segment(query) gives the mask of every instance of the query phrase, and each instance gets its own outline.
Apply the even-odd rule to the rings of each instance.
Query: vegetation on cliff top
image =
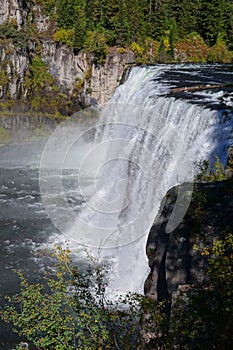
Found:
[[[148,1],[124,0],[34,0],[28,4],[27,17],[22,26],[18,26],[15,17],[8,20],[0,25],[0,42],[6,49],[6,56],[0,67],[0,82],[3,98],[7,99],[11,97],[11,93],[9,89],[10,73],[10,66],[14,66],[11,55],[15,49],[29,59],[29,65],[27,69],[26,78],[21,78],[23,82],[17,98],[23,98],[33,110],[43,110],[47,113],[68,115],[77,109],[77,97],[83,90],[89,88],[89,84],[84,84],[86,79],[84,76],[82,84],[77,83],[72,95],[58,84],[45,65],[39,69],[38,60],[43,60],[43,40],[51,40],[60,45],[68,45],[76,55],[79,51],[85,51],[90,60],[90,64],[104,64],[110,46],[115,48],[118,53],[123,54],[129,50],[134,52],[138,64],[152,63],[183,62],[214,62],[229,63],[233,61],[233,0],[213,0],[209,1],[201,0],[183,0],[179,2],[172,0],[152,0]],[[47,17],[45,27],[39,30],[37,26],[38,6],[42,9],[42,13]],[[58,91],[62,93],[57,96]]]
[[[63,38],[55,33],[55,40],[67,43],[76,50],[86,49],[95,53],[100,50],[90,45],[89,38],[92,36],[97,38],[96,43],[100,40],[109,46],[131,47],[138,57],[138,61],[143,63],[152,62],[182,61],[207,62],[228,62],[232,61],[233,35],[233,1],[225,0],[218,1],[192,0],[183,0],[178,3],[174,0],[148,1],[103,0],[99,1],[93,0],[89,1],[81,0],[50,0],[56,7],[56,14],[49,13],[56,19],[59,33],[63,30]],[[105,51],[104,44],[100,49],[104,57]]]

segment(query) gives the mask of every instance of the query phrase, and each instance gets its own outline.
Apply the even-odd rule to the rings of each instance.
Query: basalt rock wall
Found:
[[[28,87],[24,80],[31,70],[30,66],[33,59],[37,54],[46,63],[48,70],[54,78],[59,92],[72,96],[77,99],[81,107],[89,106],[90,104],[97,103],[102,106],[107,102],[120,82],[125,68],[129,65],[135,63],[135,56],[130,50],[124,50],[120,52],[117,48],[111,48],[107,54],[105,62],[101,64],[96,64],[93,53],[75,52],[72,47],[54,41],[55,26],[43,9],[39,3],[21,0],[4,0],[1,2],[0,15],[0,26],[3,34],[0,41],[0,99],[4,100],[9,99],[17,100],[22,99],[27,100],[28,94]],[[9,33],[3,27],[10,23],[13,28],[13,39],[3,33]],[[25,39],[28,35],[28,40],[25,45]]]

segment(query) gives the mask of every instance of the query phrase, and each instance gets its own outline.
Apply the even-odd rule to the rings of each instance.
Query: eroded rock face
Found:
[[[164,205],[157,217],[149,235],[147,246],[147,251],[151,272],[145,284],[145,292],[150,298],[160,301],[171,296],[178,286],[184,284],[202,285],[206,278],[206,259],[200,255],[200,251],[211,246],[214,239],[219,238],[224,230],[228,229],[233,230],[233,223],[232,219],[233,211],[233,180],[228,180],[211,183],[201,183],[196,185],[191,204],[184,218],[177,228],[170,234],[166,233],[165,229],[176,200],[177,192],[177,188],[171,189],[167,194],[163,204]]]
[[[58,45],[51,41],[43,43],[43,58],[48,65],[52,74],[58,81],[61,87],[72,92],[74,89],[77,82],[83,81],[84,87],[84,91],[89,91],[91,98],[95,100],[102,106],[110,99],[116,88],[120,84],[125,68],[129,65],[135,63],[135,57],[132,51],[126,51],[122,54],[119,53],[117,49],[112,49],[107,56],[104,65],[97,65],[93,63],[93,55],[88,55],[85,53],[81,52],[77,55],[75,55],[72,49],[65,46]]]
[[[83,101],[83,94],[87,95],[84,100],[97,101],[101,107],[109,100],[121,80],[124,71],[127,65],[135,63],[135,55],[130,51],[126,51],[120,54],[117,49],[111,49],[107,56],[104,64],[100,65],[94,64],[93,55],[82,52],[75,54],[73,49],[67,46],[54,42],[53,37],[55,30],[49,18],[44,12],[40,5],[24,0],[2,0],[0,11],[0,24],[12,20],[17,24],[18,30],[24,29],[26,32],[28,23],[29,23],[37,28],[38,37],[40,41],[40,55],[55,79],[60,92],[67,94],[71,96],[73,93],[78,94],[80,89],[81,98]],[[21,99],[27,97],[27,92],[24,86],[25,76],[29,67],[29,63],[37,53],[35,40],[29,39],[27,50],[14,47],[11,40],[4,40],[0,48],[0,70],[4,72],[6,78],[0,86],[0,98],[9,99]]]
[[[24,53],[16,50],[10,42],[7,48],[0,44],[0,69],[3,75],[7,81],[7,83],[0,87],[0,97],[5,99],[10,98],[15,100],[21,98],[24,93],[24,88],[23,86],[26,72],[28,68],[29,64],[29,60],[28,56]]]
[[[111,97],[115,90],[116,86],[118,86],[122,78],[123,73],[126,67],[131,64],[135,63],[135,58],[134,54],[130,51],[126,51],[122,54],[118,53],[117,49],[112,49],[109,53],[106,60],[105,64],[101,66],[92,65],[92,74],[91,81],[92,97],[99,101],[101,106],[105,104]]]
[[[0,24],[1,24],[12,19],[15,20],[19,28],[21,28],[25,22],[28,14],[29,8],[29,6],[28,1],[22,0],[3,0],[1,1],[0,12]]]

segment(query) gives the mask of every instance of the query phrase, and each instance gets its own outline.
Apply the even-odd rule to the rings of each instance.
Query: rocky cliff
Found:
[[[206,278],[206,261],[205,256],[200,255],[200,251],[210,247],[214,241],[221,236],[221,232],[228,230],[233,231],[233,223],[232,219],[233,211],[233,184],[232,179],[211,183],[202,183],[196,184],[191,204],[184,218],[177,228],[170,234],[166,234],[166,225],[172,212],[175,203],[178,188],[171,189],[167,194],[162,205],[162,208],[150,232],[147,245],[147,253],[151,272],[145,284],[145,289],[146,295],[155,300],[161,301],[170,296],[176,291],[179,285],[193,284],[202,285]]]
[[[171,234],[166,233],[166,226],[175,204],[176,200],[178,187],[172,189],[168,192],[161,205],[160,211],[156,218],[149,234],[147,245],[147,253],[149,264],[151,271],[145,283],[145,294],[155,302],[168,301],[166,312],[170,321],[170,330],[177,321],[181,323],[185,317],[187,300],[196,293],[197,290],[205,286],[209,286],[209,276],[207,273],[209,266],[207,262],[208,252],[213,245],[213,242],[223,237],[226,232],[233,232],[233,179],[232,175],[233,167],[232,159],[233,151],[233,147],[230,147],[228,154],[227,170],[226,173],[228,179],[211,183],[203,182],[195,184],[191,204],[182,221],[176,229]],[[152,327],[153,331],[148,332],[145,323],[142,329],[142,342],[139,349],[167,349],[167,347],[158,347],[160,334],[157,326]],[[196,342],[192,348],[190,336],[187,349],[210,349],[202,338],[202,347],[198,347]],[[232,338],[230,336],[229,341],[225,340],[225,349],[230,349]],[[194,325],[194,321],[186,327],[191,334]],[[173,338],[173,345],[172,349],[183,349],[186,347],[175,345]],[[212,300],[213,295],[207,295],[207,301]],[[213,298],[217,311],[220,306],[216,304],[216,300]],[[181,329],[182,333],[186,326],[183,322]],[[191,194],[184,191],[184,197]],[[200,310],[198,308],[195,311],[197,315]],[[200,308],[204,308],[203,303],[201,304]],[[220,349],[217,345],[215,349]],[[220,333],[216,335],[221,337]],[[214,308],[211,304],[210,308]]]
[[[83,52],[75,53],[71,47],[54,41],[55,26],[41,5],[44,2],[36,1],[12,0],[3,0],[1,4],[0,13],[0,99],[3,101],[11,99],[28,101],[30,96],[41,87],[50,92],[52,90],[58,95],[59,93],[68,96],[62,98],[74,100],[84,107],[92,103],[96,102],[101,106],[109,99],[120,82],[125,68],[136,61],[134,55],[130,50],[124,50],[120,53],[118,49],[111,49],[108,53],[104,64],[96,64],[93,58],[93,54]],[[45,63],[48,73],[47,77],[42,74],[40,64],[38,62],[38,57]],[[31,78],[37,76],[41,82]],[[73,106],[73,110],[77,110],[77,103]],[[34,102],[33,107],[38,107]],[[41,78],[37,73],[41,73]],[[53,83],[50,74],[54,80]]]

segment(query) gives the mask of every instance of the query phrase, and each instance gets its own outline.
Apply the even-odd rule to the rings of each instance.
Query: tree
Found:
[[[74,0],[57,0],[56,5],[57,23],[59,27],[66,29],[70,29],[74,27],[75,17],[76,15],[75,4]]]
[[[86,7],[86,2],[84,1],[83,0],[82,4],[79,4],[76,9],[76,15],[74,28],[73,45],[74,49],[79,51],[80,50],[83,48],[86,36],[86,15],[85,11]]]
[[[169,44],[170,48],[169,53],[170,54],[173,59],[174,57],[174,47],[175,43],[178,39],[178,33],[176,21],[174,18],[171,23],[171,25],[169,35]]]
[[[69,250],[58,246],[52,259],[57,259],[54,272],[47,273],[41,283],[29,284],[22,273],[18,272],[21,290],[19,294],[7,299],[9,303],[1,313],[2,320],[13,324],[15,331],[33,344],[39,349],[74,350],[86,349],[90,350],[103,349],[120,349],[131,350],[136,348],[136,340],[139,317],[141,318],[140,297],[129,295],[124,298],[120,297],[118,303],[114,304],[107,300],[105,291],[107,280],[106,269],[98,264],[96,259],[90,258],[91,265],[82,273],[71,263]]]
[[[166,60],[166,50],[164,41],[164,37],[162,37],[160,43],[160,45],[158,51],[158,60],[160,63],[164,63]]]
[[[221,1],[217,0],[205,1],[207,0],[202,0],[201,5],[198,22],[199,20],[199,27],[198,32],[203,38],[207,44],[211,46],[215,44],[219,33],[221,29],[222,17],[221,5]]]
[[[181,38],[186,36],[190,33],[194,31],[198,31],[198,23],[200,12],[200,1],[202,0],[182,0],[178,2],[174,0],[172,0],[171,3],[172,10],[173,16],[176,19],[178,31],[179,35]]]

